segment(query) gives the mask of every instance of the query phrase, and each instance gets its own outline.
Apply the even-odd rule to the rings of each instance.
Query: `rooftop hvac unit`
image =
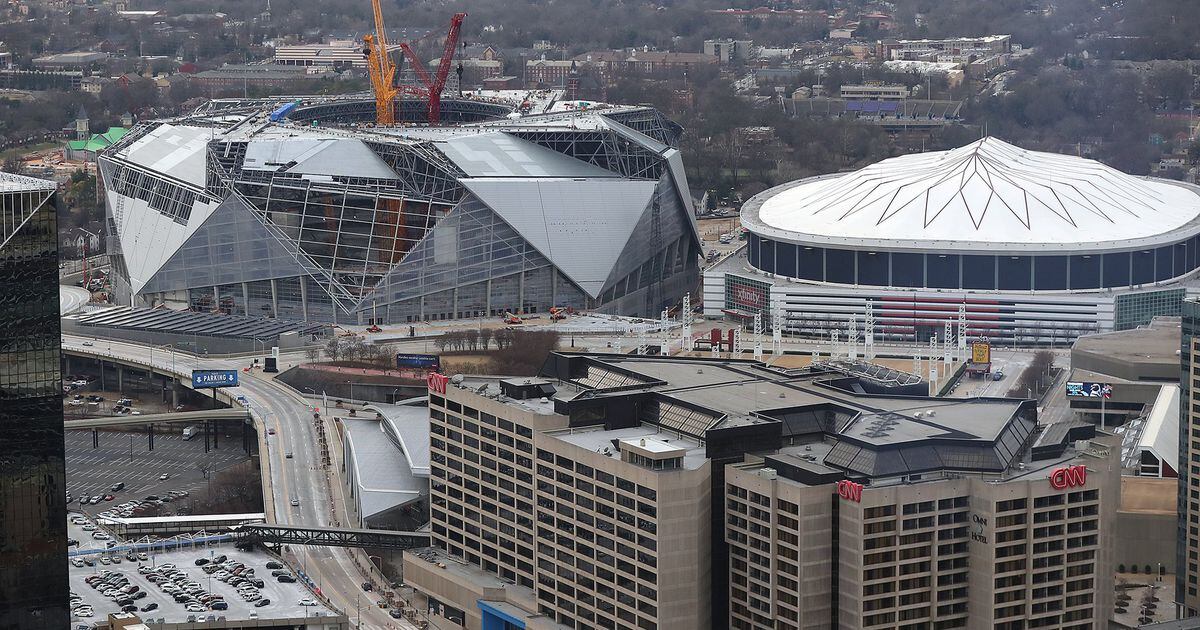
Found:
[[[777,478],[777,470],[773,468],[761,468],[758,473],[760,477],[766,479],[773,480]]]

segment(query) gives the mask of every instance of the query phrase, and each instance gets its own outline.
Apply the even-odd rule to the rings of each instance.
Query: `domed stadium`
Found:
[[[743,317],[767,306],[748,303],[772,297],[786,301],[791,325],[815,334],[854,314],[865,315],[865,300],[872,300],[881,326],[900,337],[925,339],[963,304],[974,335],[1033,342],[1072,338],[1086,332],[1132,327],[1158,314],[1177,314],[1187,280],[1200,265],[1200,188],[1180,182],[1128,175],[1090,159],[1026,150],[990,137],[956,149],[890,158],[857,171],[802,179],[767,190],[745,203],[740,217],[749,237],[744,258],[732,259],[706,275],[706,306],[711,312]],[[726,270],[749,281],[755,290],[724,291],[732,300],[714,290],[716,276]]]

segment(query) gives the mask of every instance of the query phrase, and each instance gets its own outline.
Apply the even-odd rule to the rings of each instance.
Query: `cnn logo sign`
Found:
[[[858,483],[847,480],[842,480],[837,483],[837,493],[841,498],[856,502],[861,502],[863,488],[863,484]]]
[[[1082,486],[1086,484],[1086,467],[1083,465],[1072,465],[1072,466],[1056,468],[1051,472],[1050,479],[1050,485],[1055,489],[1061,490],[1063,489]]]
[[[434,372],[430,372],[427,377],[427,385],[430,392],[445,394],[449,378],[447,376]]]

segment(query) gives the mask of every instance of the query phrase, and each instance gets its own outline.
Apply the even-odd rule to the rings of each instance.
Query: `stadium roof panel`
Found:
[[[1131,176],[1089,159],[1026,150],[989,136],[958,149],[890,158],[854,172],[800,180],[763,192],[745,205],[742,222],[765,235],[860,248],[940,247],[953,250],[1044,247],[1069,244],[1075,250],[1121,244],[1135,246],[1169,242],[1177,230],[1195,224],[1200,216],[1200,195],[1194,187],[1172,182]]]

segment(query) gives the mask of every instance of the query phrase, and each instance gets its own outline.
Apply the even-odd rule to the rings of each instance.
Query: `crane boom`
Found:
[[[428,105],[428,114],[431,125],[437,123],[440,118],[440,101],[442,92],[444,88],[457,46],[460,30],[467,13],[460,12],[453,15],[451,21],[434,81],[430,86],[430,95]]]
[[[383,125],[395,124],[394,102],[398,92],[395,83],[396,66],[389,54],[380,0],[372,0],[374,16],[375,33],[364,35],[364,53],[368,61],[368,69],[376,102],[376,123]]]

